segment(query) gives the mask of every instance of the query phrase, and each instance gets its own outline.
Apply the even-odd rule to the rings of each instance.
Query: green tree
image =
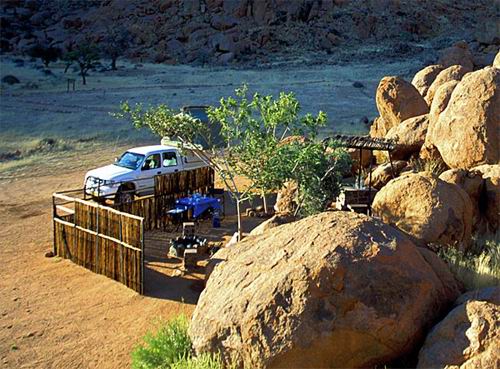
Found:
[[[45,67],[49,66],[50,62],[54,62],[58,60],[61,56],[61,51],[59,48],[49,45],[46,43],[38,43],[28,49],[27,54],[32,57],[41,59]]]
[[[315,117],[309,114],[301,116],[299,103],[293,93],[281,93],[277,99],[269,95],[254,94],[249,100],[247,87],[236,89],[235,97],[221,98],[219,107],[210,107],[207,114],[212,122],[218,122],[221,128],[220,134],[224,143],[224,148],[215,144],[209,127],[189,115],[177,112],[163,105],[145,109],[140,103],[132,107],[127,103],[121,104],[121,112],[116,116],[130,119],[136,127],[148,127],[158,136],[175,138],[214,168],[218,172],[236,203],[238,216],[238,230],[241,237],[241,219],[240,204],[257,193],[262,195],[281,188],[286,181],[293,180],[298,184],[302,215],[306,215],[323,210],[326,203],[340,188],[340,174],[349,163],[348,155],[342,150],[336,148],[325,150],[325,146],[316,140],[318,129],[326,124],[326,115],[320,111]],[[235,178],[238,174],[250,179],[250,185],[240,192]],[[201,138],[206,144],[205,150],[193,144]]]
[[[66,62],[66,67],[65,71],[74,63],[78,65],[80,71],[79,73],[82,78],[83,85],[86,85],[86,78],[90,69],[94,67],[99,59],[99,51],[96,44],[92,42],[87,40],[83,40],[76,45],[71,47],[64,55],[63,58]]]
[[[117,59],[123,54],[129,45],[131,41],[131,37],[130,33],[126,27],[122,26],[110,25],[109,24],[105,26],[106,32],[103,38],[100,42],[99,46],[102,53],[104,57],[109,57],[111,60],[111,70],[117,70],[116,63]]]

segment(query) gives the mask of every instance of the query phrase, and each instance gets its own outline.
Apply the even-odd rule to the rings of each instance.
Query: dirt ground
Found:
[[[0,182],[0,209],[2,216],[0,220],[1,258],[3,262],[0,283],[0,355],[2,368],[124,368],[129,366],[131,351],[148,329],[152,329],[158,321],[182,314],[191,315],[203,285],[203,268],[180,275],[180,263],[172,259],[166,259],[168,240],[172,235],[157,231],[148,233],[146,239],[145,296],[141,296],[117,282],[93,273],[66,260],[45,257],[45,253],[52,248],[51,193],[58,190],[78,187],[84,174],[82,170],[52,176],[41,176]],[[208,224],[203,225],[201,233],[211,234],[211,240],[218,240],[234,232],[234,220],[229,217],[223,223],[221,228],[213,232]],[[245,227],[248,231],[260,221],[246,219]]]

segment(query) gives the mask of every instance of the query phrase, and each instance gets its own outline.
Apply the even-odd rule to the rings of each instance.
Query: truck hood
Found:
[[[98,178],[104,180],[119,180],[121,176],[132,173],[134,170],[126,168],[116,165],[112,164],[106,166],[89,171],[84,178],[88,178],[90,176]]]

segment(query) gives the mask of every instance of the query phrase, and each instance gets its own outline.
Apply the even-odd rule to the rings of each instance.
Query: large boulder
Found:
[[[360,168],[364,168],[369,167],[372,162],[374,158],[371,150],[361,149],[361,159],[360,156],[360,149],[356,149],[348,148],[347,151],[351,158],[352,163],[349,174],[354,176],[358,174]]]
[[[407,119],[398,125],[390,129],[384,138],[395,140],[397,144],[394,150],[391,154],[392,158],[400,160],[407,160],[412,155],[419,152],[425,140],[429,123],[429,114],[423,115]]]
[[[451,311],[440,323],[436,325],[426,339],[424,345],[418,354],[418,368],[455,368],[459,369],[474,368],[500,368],[500,288],[496,287],[493,291],[489,289],[487,299],[474,299],[475,295],[468,294],[458,300],[463,301]],[[482,293],[478,292],[474,294],[479,297]]]
[[[284,184],[283,188],[278,191],[276,202],[274,208],[275,212],[281,214],[288,214],[292,213],[296,210],[298,203],[298,187],[296,182],[292,181],[289,181]]]
[[[246,238],[234,247],[220,250],[213,256],[220,261],[213,271],[195,309],[189,331],[196,352],[220,353],[224,361],[230,361],[238,367],[265,368],[298,367],[302,368],[357,367],[369,367],[386,363],[412,350],[429,326],[459,294],[459,287],[445,266],[435,254],[423,256],[409,238],[396,229],[368,216],[349,212],[327,212],[278,227],[260,236]]]
[[[381,116],[387,125],[386,128],[390,129],[409,118],[429,113],[429,109],[425,101],[416,88],[410,83],[399,77],[383,77],[378,86],[376,93],[376,102],[377,108]]]
[[[499,230],[500,222],[500,164],[496,164],[494,165],[482,165],[471,169],[471,172],[480,172],[484,182],[484,193],[480,200],[479,207],[480,207],[480,211],[486,220],[489,230],[494,233]]]
[[[447,67],[454,65],[460,65],[468,71],[472,71],[474,66],[473,60],[474,60],[473,56],[468,47],[467,43],[464,41],[460,41],[454,45],[441,51],[440,56],[437,63]]]
[[[493,62],[493,67],[500,69],[500,50],[496,55],[496,56]]]
[[[389,131],[388,124],[384,121],[382,117],[379,117],[375,118],[371,126],[370,127],[370,131],[369,133],[370,137],[381,138],[385,137],[386,133]]]
[[[416,73],[411,83],[418,91],[424,98],[429,88],[437,76],[444,68],[442,65],[430,65]]]
[[[473,225],[476,225],[481,220],[481,215],[479,206],[484,185],[484,182],[481,171],[473,170],[470,171],[462,169],[450,169],[440,174],[439,179],[458,186],[464,190],[468,194],[472,204],[473,218]]]
[[[453,81],[460,81],[463,77],[469,70],[459,65],[456,65],[449,67],[440,72],[429,88],[425,97],[425,100],[429,106],[431,106],[435,95],[439,87],[448,82]]]
[[[456,185],[445,182],[426,172],[404,174],[388,183],[376,194],[372,206],[373,213],[387,223],[395,226],[427,245],[432,244],[442,246],[452,246],[466,249],[470,245],[472,222],[472,203],[466,192]]]
[[[469,74],[455,87],[446,109],[440,114],[437,122],[430,127],[428,134],[430,142],[437,148],[446,164],[452,168],[469,168],[483,164],[497,164],[500,160],[500,86],[500,69],[489,67]]]
[[[429,120],[431,126],[438,119],[440,114],[445,110],[448,104],[451,97],[452,93],[460,81],[452,80],[441,85],[437,90],[435,94],[430,107]],[[429,129],[433,129],[430,126]]]
[[[396,160],[391,163],[387,162],[378,166],[372,173],[371,179],[372,181],[372,187],[379,189],[383,187],[392,179],[399,176],[402,171],[408,166],[408,162],[401,160]],[[368,175],[365,179],[365,186],[369,186],[370,181],[370,177]]]

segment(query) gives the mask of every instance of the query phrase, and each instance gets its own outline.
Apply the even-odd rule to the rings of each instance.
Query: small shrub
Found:
[[[210,354],[204,354],[197,356],[193,356],[192,343],[188,335],[189,320],[184,316],[180,316],[166,323],[161,323],[161,327],[154,333],[148,332],[144,338],[144,343],[136,347],[131,354],[132,358],[132,368],[137,369],[232,369],[225,367],[219,356]]]
[[[467,290],[472,290],[488,286],[496,285],[500,285],[500,233],[488,236],[476,237],[472,248],[467,252],[462,252],[452,248],[444,248],[440,250],[438,254],[446,261],[451,270],[458,280],[462,282]]]
[[[132,367],[135,369],[165,369],[174,368],[173,364],[191,357],[191,341],[187,333],[189,322],[185,316],[181,316],[172,320],[165,324],[154,334],[149,331],[144,338],[144,344],[137,346],[132,353]]]

